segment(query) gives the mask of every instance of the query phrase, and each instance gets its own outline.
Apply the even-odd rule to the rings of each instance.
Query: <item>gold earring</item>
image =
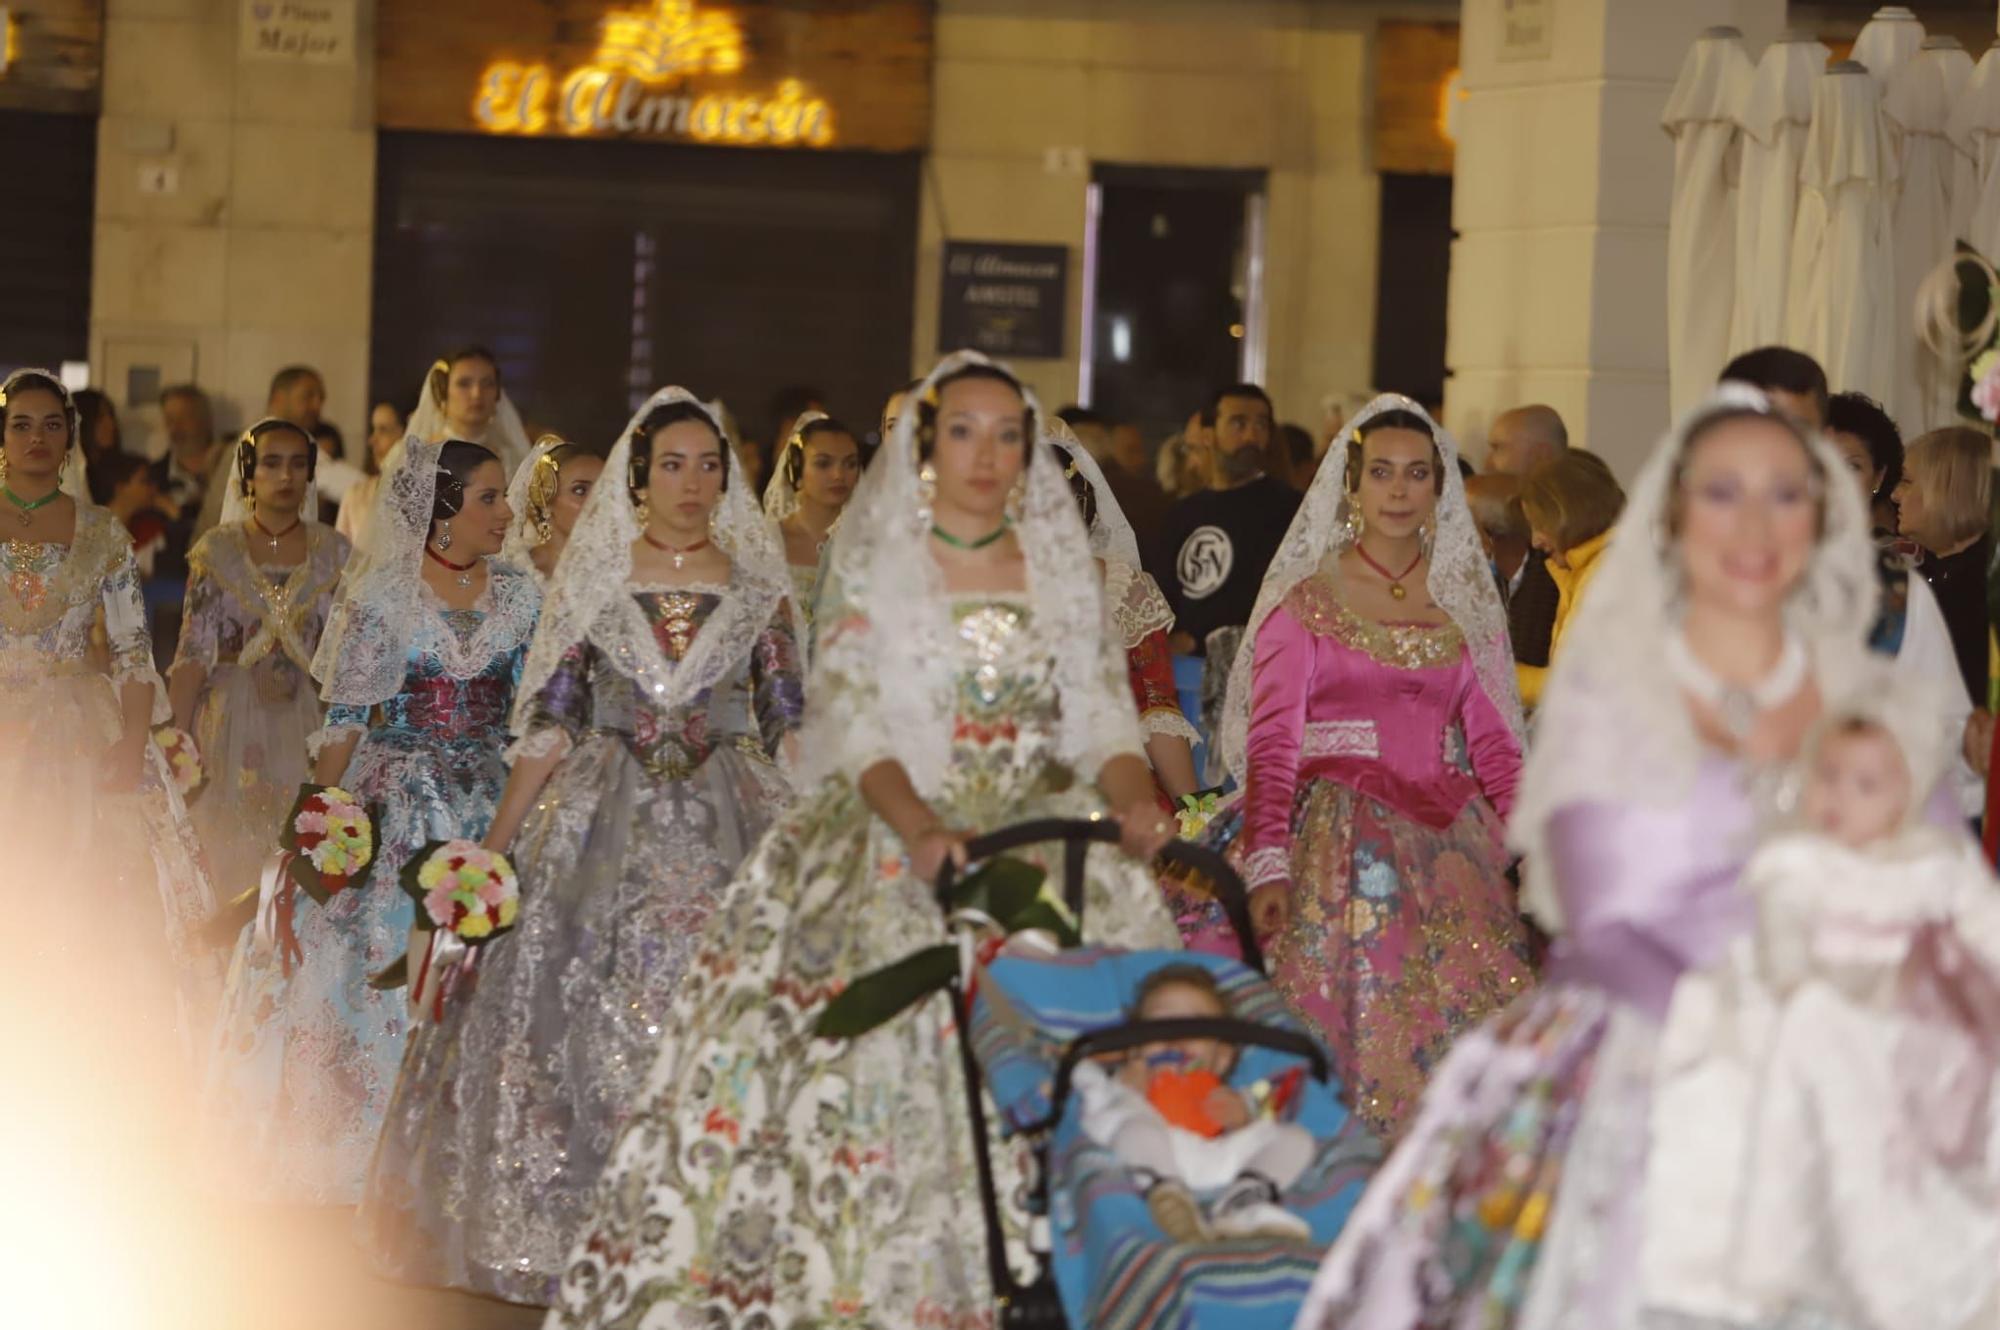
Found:
[[[5,453],[4,448],[0,448],[0,485],[5,485],[8,472],[8,465]]]
[[[1009,523],[1018,523],[1021,518],[1027,484],[1027,480],[1025,471],[1018,476],[1008,493],[1005,506],[1005,514]]]
[[[441,551],[448,550],[452,544],[452,540],[448,521],[442,524],[436,543],[437,548]]]
[[[547,512],[541,512],[534,516],[533,521],[537,534],[539,543],[547,543],[552,537],[552,520]]]
[[[928,460],[921,465],[918,475],[918,513],[920,524],[930,526],[933,520],[933,507],[937,486],[937,474],[933,465]]]

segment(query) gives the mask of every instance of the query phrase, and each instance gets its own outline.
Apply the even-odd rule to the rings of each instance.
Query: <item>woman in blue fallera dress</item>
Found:
[[[314,781],[343,787],[376,812],[378,857],[366,882],[319,905],[302,898],[295,909],[301,960],[289,967],[255,923],[244,930],[233,961],[211,1091],[253,1195],[297,1204],[356,1204],[402,1055],[408,1019],[404,994],[370,988],[367,978],[391,965],[406,947],[414,910],[397,879],[409,857],[428,841],[482,836],[505,784],[508,719],[541,599],[532,575],[494,559],[507,530],[506,477],[497,458],[478,444],[409,440],[379,490],[369,550],[347,582],[313,663],[329,707],[325,728],[315,738]]]

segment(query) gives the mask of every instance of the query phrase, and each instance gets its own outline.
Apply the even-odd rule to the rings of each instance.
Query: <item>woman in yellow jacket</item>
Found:
[[[1607,465],[1595,453],[1568,449],[1562,455],[1531,470],[1523,481],[1520,500],[1531,529],[1534,546],[1548,555],[1547,569],[1558,587],[1559,596],[1550,644],[1550,667],[1516,665],[1523,705],[1533,709],[1560,650],[1566,626],[1581,599],[1625,501],[1624,493]]]

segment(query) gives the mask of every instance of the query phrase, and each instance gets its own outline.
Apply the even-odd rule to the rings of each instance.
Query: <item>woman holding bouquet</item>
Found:
[[[548,1301],[625,1112],[635,1103],[686,967],[718,897],[791,791],[775,760],[792,742],[803,705],[783,548],[739,469],[715,413],[678,387],[649,399],[612,450],[605,475],[579,520],[546,604],[517,701],[515,763],[486,844],[513,853],[524,899],[517,932],[480,955],[469,1001],[462,986],[448,997],[441,1023],[421,1025],[410,1042],[362,1207],[362,1230],[381,1267],[396,1277],[539,1305]]]
[[[312,664],[331,708],[315,743],[314,782],[340,785],[377,814],[376,856],[366,881],[318,903],[299,901],[292,922],[300,959],[269,945],[259,924],[244,929],[233,965],[213,1081],[217,1105],[236,1131],[235,1152],[249,1161],[257,1195],[299,1203],[333,1205],[356,1203],[399,1062],[407,1019],[402,995],[372,989],[367,980],[402,953],[414,915],[397,877],[408,858],[428,842],[484,835],[504,782],[508,716],[541,601],[533,576],[490,557],[501,548],[510,519],[500,461],[481,445],[410,438],[379,488],[370,550],[343,589]]]
[[[816,1037],[813,1024],[845,984],[941,938],[932,884],[946,858],[963,865],[970,834],[1030,818],[1115,813],[1129,858],[1101,850],[1089,857],[1085,933],[1096,941],[1171,947],[1175,934],[1144,863],[1170,835],[1171,823],[1154,801],[1119,642],[1107,632],[1086,536],[1059,462],[1037,441],[1035,404],[1011,373],[964,352],[934,370],[857,491],[831,549],[803,736],[804,794],[752,851],[718,908],[661,1025],[659,1054],[620,1134],[563,1270],[552,1325],[623,1326],[650,1317],[714,1326],[981,1325],[992,1312],[961,1076],[948,1036],[948,1008],[935,998],[851,1042]]]
[[[204,1035],[219,984],[219,967],[198,933],[215,903],[185,811],[149,727],[168,718],[153,663],[130,536],[116,518],[84,497],[78,411],[58,378],[46,371],[20,370],[0,383],[0,686],[0,843],[8,847],[9,902],[36,911],[14,931],[44,956],[73,952],[65,968],[85,964],[131,985],[147,996],[125,1006],[137,1042],[192,1040]]]
[[[307,742],[321,724],[322,706],[310,678],[311,663],[350,549],[345,537],[305,515],[317,511],[312,478],[319,450],[309,436],[288,421],[269,417],[249,427],[237,442],[222,519],[189,553],[189,584],[177,656],[168,678],[175,723],[195,738],[209,786],[192,815],[224,899],[256,887],[259,869],[270,852],[272,835],[308,773]]]

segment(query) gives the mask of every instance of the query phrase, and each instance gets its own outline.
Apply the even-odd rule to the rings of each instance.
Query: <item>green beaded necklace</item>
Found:
[[[31,514],[60,497],[62,492],[59,488],[40,498],[32,501],[24,499],[15,493],[10,487],[0,482],[0,492],[18,511],[20,521],[23,526],[29,525]]]
[[[1011,522],[1003,520],[1002,524],[988,535],[969,541],[958,538],[935,524],[931,525],[931,534],[952,547],[963,550],[974,551],[990,546],[1007,533],[1011,526]]]

